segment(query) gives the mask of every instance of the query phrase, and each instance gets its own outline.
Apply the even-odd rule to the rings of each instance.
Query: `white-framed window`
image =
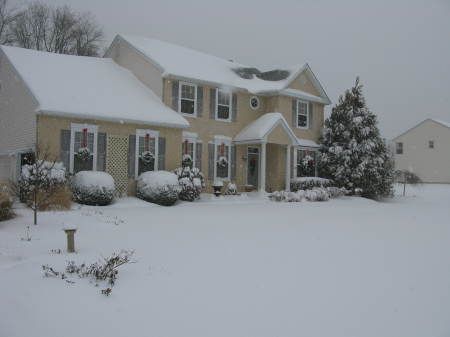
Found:
[[[195,84],[184,82],[180,82],[179,89],[179,112],[185,115],[190,116],[196,116],[197,88]]]
[[[430,149],[434,149],[434,140],[430,140],[429,139],[428,146]]]
[[[227,137],[220,137],[216,136],[215,139],[214,163],[215,161],[214,170],[214,174],[215,180],[229,180],[231,175],[231,138]]]
[[[230,121],[231,117],[232,93],[229,91],[218,88],[216,90],[216,120],[225,121]]]
[[[136,144],[135,167],[135,173],[136,179],[141,173],[149,171],[154,171],[158,170],[158,156],[159,152],[158,145],[159,131],[138,129],[136,131]]]
[[[197,150],[196,145],[198,141],[197,134],[190,133],[186,132],[183,132],[182,153],[182,160],[184,160],[185,155],[189,155],[190,156],[192,161],[192,165],[191,168],[196,166],[197,153],[196,152]]]
[[[403,142],[397,142],[396,145],[396,154],[403,154]]]
[[[297,100],[297,127],[303,129],[308,129],[309,127],[309,106],[307,102],[299,100]]]
[[[98,126],[94,125],[72,123],[71,126],[70,151],[70,173],[74,174],[80,171],[92,170],[96,172],[97,166],[97,146]]]

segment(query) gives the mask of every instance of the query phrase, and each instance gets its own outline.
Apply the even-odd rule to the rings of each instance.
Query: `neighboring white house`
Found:
[[[395,169],[408,170],[416,174],[426,183],[450,183],[450,123],[432,119],[427,119],[393,139],[395,162]]]

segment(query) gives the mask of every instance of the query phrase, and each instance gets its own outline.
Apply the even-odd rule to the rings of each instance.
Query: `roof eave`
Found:
[[[116,123],[123,124],[131,124],[148,125],[162,127],[175,128],[184,129],[190,126],[189,122],[186,120],[187,124],[169,123],[157,122],[153,122],[138,120],[123,118],[107,117],[89,114],[82,113],[68,112],[45,109],[38,108],[35,112],[38,114],[57,117],[64,118],[73,118],[93,120],[103,121]]]

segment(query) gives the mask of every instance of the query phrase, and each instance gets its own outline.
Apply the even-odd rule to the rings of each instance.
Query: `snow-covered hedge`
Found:
[[[179,183],[177,175],[171,172],[165,171],[149,171],[143,173],[138,177],[137,186],[137,197],[150,202],[165,206],[171,206],[176,202],[182,189]]]
[[[104,206],[112,203],[116,194],[114,180],[112,176],[107,173],[98,171],[79,171],[74,177],[72,184],[73,197],[75,201],[82,204]]]
[[[12,217],[14,214],[12,210],[13,200],[13,194],[9,187],[5,185],[1,184],[0,185],[0,221],[6,220]]]
[[[181,187],[181,191],[179,195],[179,200],[189,201],[193,201],[200,198],[201,191],[205,186],[204,177],[198,168],[192,168],[189,166],[184,166],[174,170],[173,173],[177,175],[179,183]],[[184,156],[189,156],[188,154]]]
[[[348,192],[343,188],[331,187],[315,187],[307,190],[301,190],[293,192],[281,191],[275,191],[269,195],[269,199],[273,201],[294,202],[300,202],[305,200],[310,201],[327,201],[331,198],[336,198],[344,195]]]
[[[332,185],[332,181],[328,179],[316,177],[297,177],[299,178],[295,178],[291,179],[290,188],[291,186],[291,191],[307,190],[319,187],[324,188],[328,187]]]

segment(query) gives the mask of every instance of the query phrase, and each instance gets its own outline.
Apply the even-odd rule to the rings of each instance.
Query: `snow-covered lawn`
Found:
[[[24,241],[26,224],[33,220],[30,210],[20,209],[15,219],[0,223],[0,336],[85,337],[93,336],[226,337],[306,336],[311,337],[378,337],[449,336],[450,329],[450,185],[433,185],[410,191],[408,198],[398,197],[391,202],[381,203],[360,198],[346,197],[327,202],[277,203],[255,197],[232,197],[215,201],[208,195],[200,202],[179,204],[173,207],[156,206],[133,198],[123,199],[108,207],[74,207],[73,211],[41,213],[38,226],[32,228],[31,242]],[[63,271],[67,260],[89,263],[123,249],[135,249],[134,262],[121,267],[118,280],[111,295],[107,297],[85,279],[73,278],[75,285],[56,278],[44,278],[41,267],[44,263]],[[77,254],[54,254],[51,249],[65,249],[65,235],[62,230],[63,222],[76,224],[79,229],[76,235]]]

